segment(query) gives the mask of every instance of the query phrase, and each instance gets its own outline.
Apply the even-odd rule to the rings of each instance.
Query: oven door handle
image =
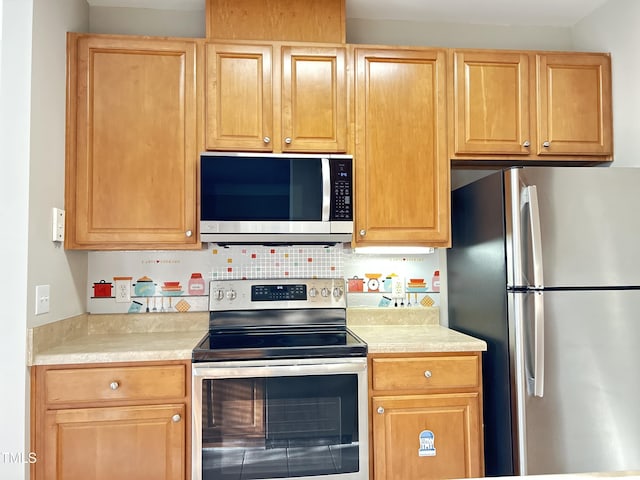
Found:
[[[366,370],[366,358],[350,361],[343,361],[339,363],[287,364],[274,364],[267,362],[236,362],[218,362],[214,364],[193,364],[193,370],[194,379],[198,377],[209,379],[236,378],[251,378],[285,376],[294,376],[359,373]]]

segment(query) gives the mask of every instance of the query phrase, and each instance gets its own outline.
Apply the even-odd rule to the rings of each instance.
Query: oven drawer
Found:
[[[372,389],[377,390],[396,390],[400,389],[417,390],[431,390],[451,388],[461,388],[478,387],[480,382],[479,360],[477,356],[440,356],[436,357],[372,358]]]
[[[114,400],[125,401],[168,399],[180,398],[186,396],[186,365],[174,365],[91,368],[57,369],[47,370],[45,380],[45,392],[47,404],[83,403]]]

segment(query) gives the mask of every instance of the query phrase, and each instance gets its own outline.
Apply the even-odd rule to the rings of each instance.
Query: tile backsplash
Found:
[[[363,255],[342,244],[327,246],[306,245],[280,246],[248,245],[222,247],[214,243],[198,251],[143,251],[89,252],[87,296],[88,312],[93,313],[208,311],[208,281],[215,279],[304,278],[309,277],[327,278],[344,277],[348,286],[347,301],[349,306],[393,306],[396,300],[391,297],[391,284],[400,281],[407,290],[407,296],[401,299],[403,306],[427,306],[439,304],[439,294],[433,291],[432,278],[435,271],[439,269],[437,254],[414,255]]]

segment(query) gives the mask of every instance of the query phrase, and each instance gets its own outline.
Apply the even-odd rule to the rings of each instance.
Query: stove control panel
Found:
[[[230,310],[290,309],[299,308],[346,308],[344,279],[335,279],[275,279],[253,280],[215,280],[210,282],[209,308],[211,311]]]

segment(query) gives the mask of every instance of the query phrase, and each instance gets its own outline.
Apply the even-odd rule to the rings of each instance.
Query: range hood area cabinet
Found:
[[[206,43],[206,130],[205,137],[207,150],[251,151],[281,153],[303,152],[345,153],[347,145],[347,131],[346,46],[326,44],[243,43]]]
[[[76,34],[70,33],[67,38],[67,134],[65,207],[67,212],[65,248],[100,250],[149,249],[187,249],[200,247],[197,232],[197,162],[199,152],[197,46],[196,41],[185,39]]]
[[[447,154],[446,117],[446,51],[442,49],[408,48],[356,47],[353,52],[355,64],[355,219],[354,246],[396,245],[422,245],[436,247],[450,246],[450,168]]]
[[[450,147],[453,159],[481,159],[509,158],[517,161],[560,161],[572,163],[598,162],[611,161],[613,151],[612,126],[611,66],[609,54],[600,53],[499,51],[493,50],[463,50],[449,51],[449,73],[452,90],[450,109]]]

